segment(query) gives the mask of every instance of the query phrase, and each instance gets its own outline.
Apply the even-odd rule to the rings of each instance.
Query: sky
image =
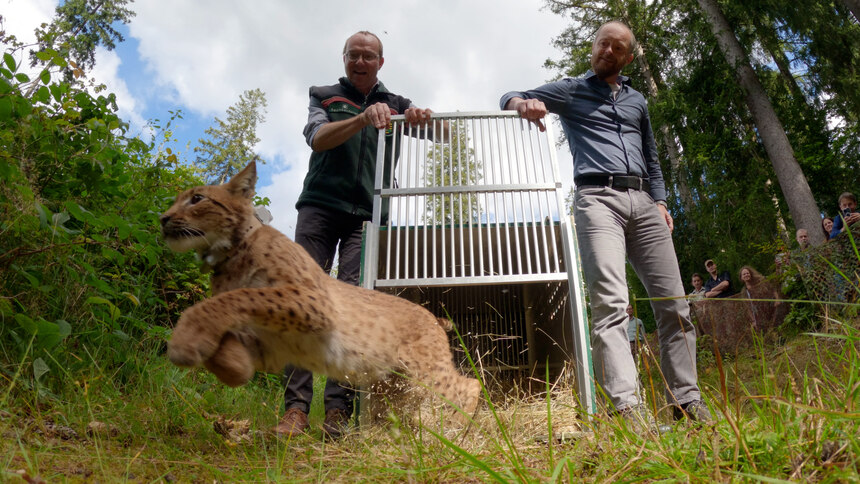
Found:
[[[196,157],[192,151],[216,117],[226,119],[226,109],[237,102],[242,92],[260,87],[268,101],[266,120],[256,131],[260,140],[255,149],[267,163],[259,166],[258,194],[269,198],[274,226],[292,238],[296,219],[295,206],[307,169],[310,152],[301,131],[307,119],[308,87],[334,84],[344,74],[341,54],[345,40],[358,30],[375,32],[383,41],[385,63],[378,76],[390,91],[409,97],[415,105],[439,112],[496,111],[503,92],[537,87],[556,75],[542,66],[547,58],[559,59],[564,55],[550,44],[562,32],[568,21],[544,9],[544,0],[396,1],[321,0],[317,1],[256,0],[244,2],[221,0],[138,0],[129,7],[137,13],[121,30],[126,39],[113,51],[99,50],[90,76],[116,94],[121,118],[131,124],[131,134],[148,136],[145,126],[149,120],[167,121],[172,112],[181,111],[182,119],[174,120],[175,150],[189,161]],[[25,41],[34,39],[33,29],[52,18],[57,0],[0,0],[3,29]],[[566,187],[573,182],[570,155],[563,146],[558,157]]]

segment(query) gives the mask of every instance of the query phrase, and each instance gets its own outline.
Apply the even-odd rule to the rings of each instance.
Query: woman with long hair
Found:
[[[769,285],[762,274],[750,266],[746,265],[741,267],[739,274],[739,278],[744,285],[744,293],[747,299],[762,299],[756,295],[763,295],[774,299],[773,303],[765,301],[749,301],[748,309],[752,322],[753,329],[763,328],[763,323],[765,319],[773,316],[773,308],[780,304],[778,292]]]
[[[829,240],[831,231],[833,227],[833,219],[829,217],[823,217],[821,224],[822,228],[825,237],[825,241]]]

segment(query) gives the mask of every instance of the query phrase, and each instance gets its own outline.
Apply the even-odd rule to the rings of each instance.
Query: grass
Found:
[[[402,425],[395,418],[390,425],[358,429],[339,442],[327,443],[320,438],[321,410],[319,402],[312,409],[310,434],[281,440],[267,431],[277,423],[283,405],[280,378],[258,375],[249,386],[229,389],[203,371],[187,371],[172,366],[154,349],[132,353],[124,368],[109,372],[97,365],[101,355],[79,352],[93,361],[88,374],[61,374],[55,389],[0,387],[0,481],[61,482],[628,482],[646,481],[741,482],[857,482],[860,478],[860,334],[857,322],[846,324],[831,320],[826,333],[802,335],[781,345],[762,342],[749,350],[731,355],[700,354],[700,384],[719,422],[715,427],[696,427],[682,422],[666,435],[642,438],[626,430],[620,422],[598,416],[589,422],[581,422],[573,387],[560,382],[547,396],[497,395],[478,414],[469,433],[436,434],[428,427]],[[663,387],[655,364],[643,377],[646,389]],[[552,433],[575,436],[563,442],[540,439]],[[670,421],[668,409],[662,408],[658,415],[665,423]],[[21,375],[31,371],[25,361]]]

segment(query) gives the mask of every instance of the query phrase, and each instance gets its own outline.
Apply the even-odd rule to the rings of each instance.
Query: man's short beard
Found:
[[[619,74],[620,70],[616,71],[613,66],[613,68],[600,68],[592,64],[592,69],[595,74],[599,79],[604,80]]]

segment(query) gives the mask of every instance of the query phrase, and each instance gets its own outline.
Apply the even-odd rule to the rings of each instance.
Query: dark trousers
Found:
[[[341,281],[358,286],[361,258],[361,243],[363,219],[343,213],[311,206],[299,208],[294,241],[304,248],[326,273],[330,274],[336,250],[339,255],[337,279]],[[285,409],[297,408],[308,413],[313,395],[313,376],[311,372],[288,364],[284,371],[285,391]],[[325,410],[337,408],[352,414],[355,391],[328,377],[324,392],[324,404]]]

